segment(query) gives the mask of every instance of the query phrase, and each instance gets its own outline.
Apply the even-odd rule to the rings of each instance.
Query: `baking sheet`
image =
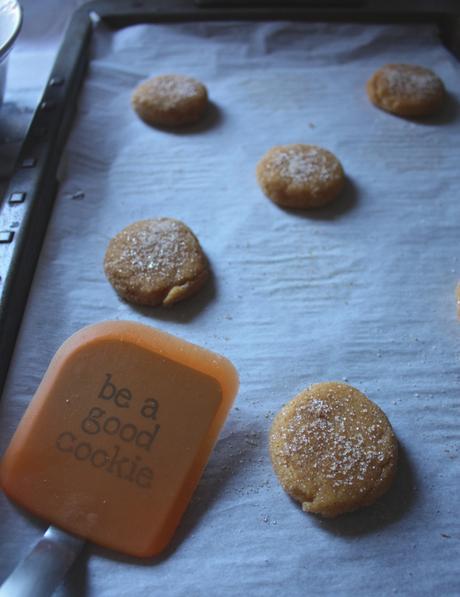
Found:
[[[117,595],[409,595],[458,594],[459,525],[456,507],[459,483],[458,442],[458,336],[454,291],[459,274],[458,257],[460,114],[459,65],[439,42],[434,27],[285,23],[200,23],[132,27],[113,33],[99,26],[77,118],[61,165],[61,185],[0,409],[1,446],[2,452],[59,344],[79,327],[105,319],[128,319],[150,324],[227,355],[240,371],[241,385],[238,399],[170,549],[161,557],[143,563],[90,545],[57,594],[110,596]],[[396,486],[373,507],[329,522],[305,514],[283,492],[272,473],[267,450],[267,433],[274,413],[303,387],[323,380],[345,380],[363,391],[386,411],[400,441],[402,456]],[[102,263],[108,240],[124,226],[138,219],[159,216],[179,217],[196,232],[210,260],[214,277],[202,293],[170,310],[136,308],[119,300],[104,277]],[[335,205],[310,213],[281,210],[263,196],[255,179],[255,164],[270,146],[294,142],[314,143],[332,150],[342,162],[349,179],[345,193]],[[166,132],[147,127],[128,106],[132,89],[143,77],[170,72],[189,74],[207,83],[213,105],[206,123],[182,131]],[[450,94],[441,115],[415,122],[377,111],[367,100],[363,85],[374,69],[387,62],[412,62],[431,67],[442,77]],[[19,512],[2,495],[0,503],[0,574],[3,579],[45,527]]]

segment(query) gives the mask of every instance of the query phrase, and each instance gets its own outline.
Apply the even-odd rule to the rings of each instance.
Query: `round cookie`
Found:
[[[275,146],[266,153],[258,163],[256,171],[258,181],[264,193],[274,202],[284,207],[306,209],[322,206],[332,201],[344,187],[345,177],[341,164],[331,152],[313,145],[292,144],[288,145]]]
[[[393,479],[397,461],[397,442],[389,421],[379,407],[356,389],[344,383],[327,382],[313,385],[300,393],[280,410],[276,416],[270,432],[270,454],[274,470],[284,490],[302,504],[302,510],[332,517],[370,504],[388,489]]]
[[[184,299],[198,291],[209,277],[208,263],[198,240],[189,228],[180,221],[169,218],[159,218],[139,221],[127,226],[110,241],[104,257],[104,270],[109,281],[120,296],[131,303],[152,306],[162,304],[167,306]]]
[[[181,75],[161,75],[142,82],[134,91],[132,95],[132,106],[141,119],[151,125],[168,126],[172,127],[195,123],[200,119],[208,104],[208,96],[206,88],[203,84],[193,78]]]
[[[412,117],[430,115],[439,109],[445,96],[445,89],[441,80],[433,71],[421,66],[402,64],[387,64],[374,73],[367,83],[367,93],[369,98],[377,107],[400,116],[407,116]]]

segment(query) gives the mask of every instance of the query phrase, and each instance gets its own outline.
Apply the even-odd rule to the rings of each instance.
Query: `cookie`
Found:
[[[132,95],[132,106],[141,119],[152,125],[172,127],[195,123],[201,118],[208,104],[208,96],[206,87],[201,83],[193,78],[181,75],[161,75],[142,82],[134,91]]]
[[[325,517],[333,517],[372,503],[389,488],[394,476],[397,462],[397,442],[390,423],[380,408],[355,388],[343,383],[327,382],[313,385],[300,393],[280,410],[276,416],[270,432],[270,454],[274,470],[282,486],[288,494],[301,503],[304,511],[320,514]]]
[[[153,306],[161,304],[167,306],[182,300],[198,291],[209,277],[208,263],[198,240],[190,229],[180,221],[169,218],[160,218],[139,221],[127,226],[110,241],[105,254],[104,263],[105,274],[115,290],[124,299],[134,304]]]
[[[377,107],[397,115],[413,117],[429,115],[437,111],[440,107],[445,96],[445,89],[441,80],[433,71],[421,66],[402,64],[387,64],[375,72],[367,83],[367,93],[369,98]]]
[[[345,177],[343,169],[339,161],[331,152],[313,145],[292,144],[276,146],[269,150],[258,163],[256,171],[258,182],[265,195],[280,206],[292,208],[307,209],[322,206],[334,200],[345,185]]]

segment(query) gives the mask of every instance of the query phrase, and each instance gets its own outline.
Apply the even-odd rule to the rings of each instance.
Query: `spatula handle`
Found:
[[[45,534],[35,545],[27,556],[23,559],[0,587],[0,597],[49,597],[57,587],[80,552],[84,544],[84,540],[69,534],[54,527],[49,527]]]

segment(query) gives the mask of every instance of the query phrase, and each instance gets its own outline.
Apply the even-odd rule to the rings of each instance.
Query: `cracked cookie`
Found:
[[[104,259],[104,270],[109,281],[120,296],[131,303],[152,306],[161,305],[168,306],[184,299],[198,291],[209,277],[208,263],[198,240],[191,230],[180,221],[169,218],[159,218],[139,221],[127,226],[110,241]]]

